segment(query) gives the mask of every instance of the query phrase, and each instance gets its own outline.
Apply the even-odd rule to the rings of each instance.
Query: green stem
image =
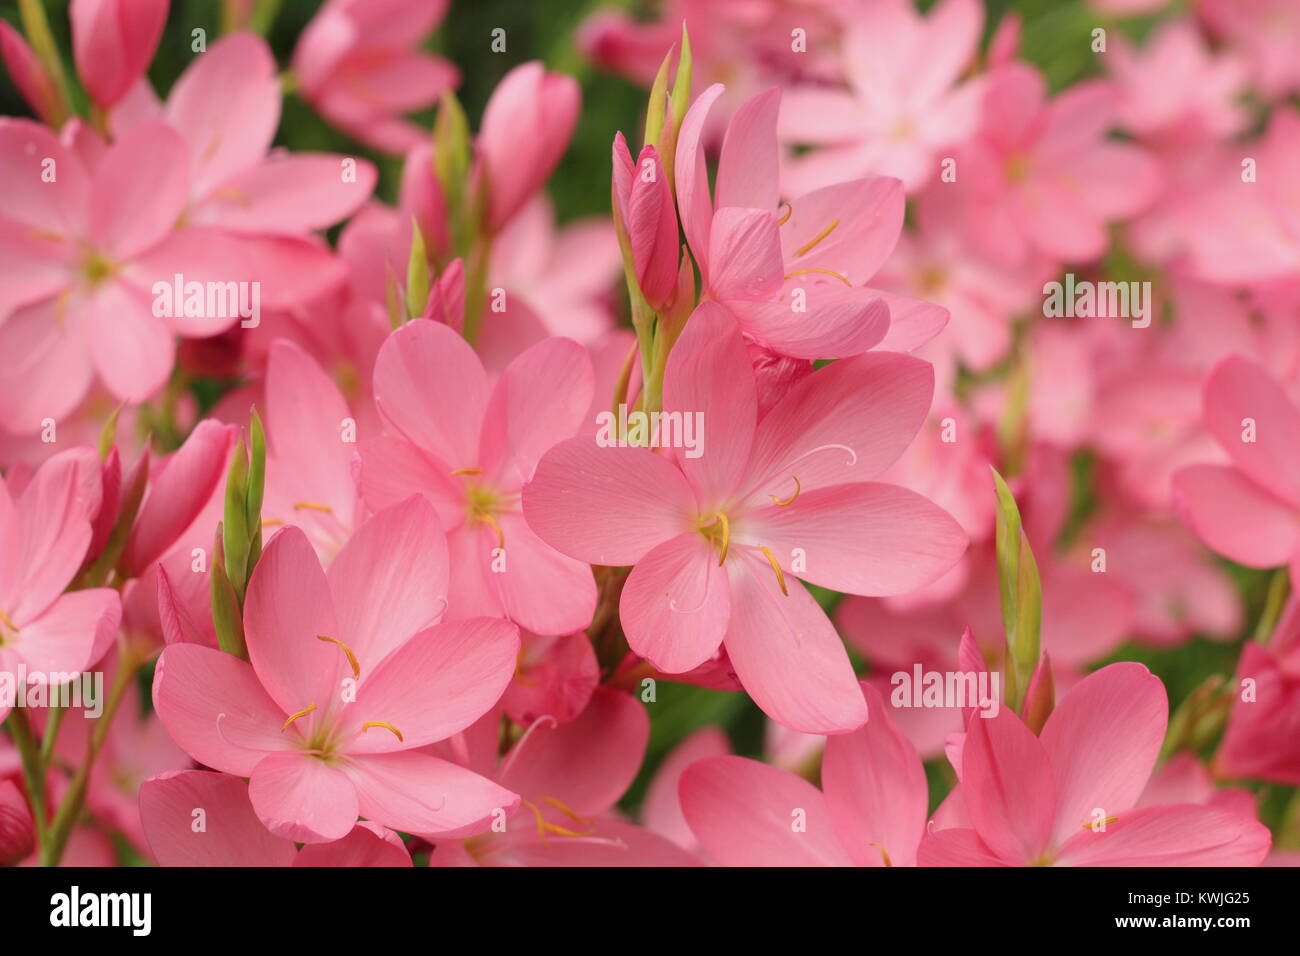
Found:
[[[23,30],[35,54],[50,77],[61,100],[60,107],[64,115],[70,115],[72,98],[59,51],[50,28],[41,0],[18,0],[20,18]]]
[[[40,757],[43,765],[48,767],[52,758],[65,710],[62,706],[55,705],[50,708],[49,715],[40,749]]]
[[[74,826],[80,816],[94,766],[113,719],[138,668],[134,654],[123,644],[119,644],[118,666],[104,711],[90,732],[85,758],[75,773],[67,791],[57,810],[50,826],[48,839],[41,841],[41,864],[50,867],[58,865]]]
[[[472,246],[467,257],[465,276],[465,310],[463,328],[463,336],[471,345],[475,345],[487,300],[487,288],[491,243],[490,238],[483,234]]]
[[[1290,590],[1289,579],[1289,569],[1285,566],[1276,570],[1270,579],[1263,609],[1254,634],[1254,641],[1265,644],[1271,636],[1281,614]]]
[[[40,846],[45,847],[46,820],[45,797],[46,765],[41,756],[34,732],[24,709],[15,707],[11,712],[8,722],[10,731],[20,755],[25,783],[32,808],[37,838]]]

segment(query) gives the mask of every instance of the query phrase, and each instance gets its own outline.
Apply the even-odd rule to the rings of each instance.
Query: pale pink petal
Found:
[[[417,318],[394,331],[384,343],[376,359],[374,383],[376,405],[387,426],[430,453],[451,469],[471,466],[476,463],[480,424],[489,399],[487,377],[475,353],[462,337],[448,326]]]
[[[94,370],[86,340],[80,328],[70,328],[68,322],[59,320],[61,305],[52,298],[20,309],[0,323],[0,424],[8,431],[23,434],[34,434],[46,426],[47,419],[57,423],[74,410],[86,395],[94,378]]]
[[[1142,808],[1119,814],[1120,820],[1107,823],[1105,831],[1081,830],[1063,847],[1056,860],[1057,865],[1080,866],[1131,866],[1154,867],[1181,866],[1216,867],[1256,866],[1266,857],[1271,845],[1271,834],[1265,826],[1245,816],[1198,805],[1180,805]]]
[[[1263,366],[1239,356],[1231,356],[1215,366],[1204,385],[1204,418],[1206,427],[1246,476],[1292,506],[1300,506],[1300,450],[1294,437],[1300,433],[1300,413],[1281,387]]]
[[[328,843],[307,844],[301,850],[291,865],[303,867],[413,867],[410,855],[401,839],[394,832],[362,820],[342,839]]]
[[[103,384],[118,398],[135,404],[149,398],[165,384],[174,364],[175,347],[172,333],[161,319],[154,315],[151,300],[143,290],[119,281],[107,283],[92,292],[83,307],[85,311],[84,326],[95,368]]]
[[[1133,808],[1147,783],[1164,739],[1168,710],[1164,685],[1141,664],[1125,662],[1114,664],[1087,676],[1058,702],[1042,731],[1041,742],[1050,759],[1057,788],[1057,808],[1053,840],[1062,844],[1092,822],[1098,809],[1108,818]]]
[[[643,448],[600,447],[589,437],[578,437],[555,445],[540,461],[533,479],[523,490],[523,506],[529,526],[539,537],[567,555],[593,564],[614,566],[635,564],[649,549],[690,529],[697,502],[683,474],[666,459]]]
[[[434,624],[446,609],[448,562],[446,541],[431,505],[421,497],[415,497],[375,515],[362,525],[330,566],[327,576],[341,633],[331,634],[350,645],[364,673],[414,634]]]
[[[687,533],[662,543],[640,558],[624,586],[620,602],[620,616],[630,648],[667,674],[683,673],[701,665],[715,654],[725,634],[731,611],[730,590],[726,571],[718,566],[717,555],[711,544],[701,534]]]
[[[708,250],[710,243],[710,226],[713,216],[713,203],[709,190],[709,182],[702,140],[711,108],[726,88],[720,84],[714,84],[698,96],[685,115],[678,137],[674,165],[678,208],[686,238],[707,283],[709,274]]]
[[[856,732],[828,737],[820,776],[830,817],[838,837],[858,865],[882,866],[887,859],[892,866],[914,866],[916,850],[924,834],[928,807],[928,791],[924,770],[914,746],[895,728],[879,692],[868,684],[862,684],[870,715],[866,724]]]
[[[1174,499],[1183,518],[1202,541],[1213,550],[1248,566],[1266,568],[1285,564],[1291,559],[1300,540],[1300,523],[1294,509],[1246,478],[1235,468],[1218,465],[1192,465],[1175,472],[1172,484]]]
[[[1001,708],[995,716],[972,719],[966,735],[961,758],[961,786],[969,816],[984,843],[999,857],[1023,865],[1035,862],[1048,847],[1055,815],[1056,791],[1050,760],[1044,747],[1015,714]]]
[[[141,785],[139,795],[141,820],[146,838],[157,862],[163,867],[280,867],[292,865],[298,852],[291,841],[272,834],[259,820],[249,801],[247,783],[236,776],[205,771],[172,771],[149,779]]]
[[[791,202],[789,219],[779,230],[787,270],[826,269],[843,276],[856,287],[871,278],[894,250],[902,230],[905,202],[903,186],[896,178],[873,176],[827,186],[799,196]]]
[[[129,259],[154,245],[174,227],[185,206],[189,190],[185,143],[164,121],[152,120],[134,127],[117,140],[94,169],[90,213],[90,238],[102,254],[114,261]]]
[[[513,676],[519,645],[518,628],[509,622],[492,618],[480,618],[441,624],[413,635],[370,670],[363,668],[354,701],[345,711],[345,727],[359,735],[347,746],[350,754],[382,753],[422,746],[444,739],[467,728],[494,705]],[[364,722],[383,721],[399,729],[401,738],[381,727],[362,729]]]
[[[824,797],[814,786],[794,774],[741,757],[721,756],[698,760],[683,773],[679,787],[683,813],[703,848],[723,866],[852,866],[852,861],[836,836]]]
[[[806,733],[831,734],[853,731],[867,720],[867,707],[843,644],[822,609],[798,580],[786,576],[787,595],[779,588],[776,575],[765,559],[754,553],[733,551],[727,565],[731,594],[731,616],[725,640],[728,656],[743,687],[768,716],[789,728]]]
[[[773,87],[748,99],[731,117],[722,145],[716,183],[716,207],[744,207],[774,213],[777,204],[778,162],[779,153],[776,136],[777,120],[780,110],[781,88]]]
[[[780,288],[784,276],[778,223],[773,213],[756,209],[725,207],[715,212],[710,230],[708,292],[717,299],[761,300],[770,297]]]
[[[966,549],[967,535],[947,512],[915,492],[893,485],[864,482],[803,491],[787,506],[772,504],[747,513],[733,528],[734,542],[768,547],[790,574],[793,554],[798,551],[802,559],[797,576],[832,590],[872,596],[908,593],[938,579],[957,562]]]
[[[377,179],[377,171],[372,164],[362,159],[331,154],[299,153],[269,159],[228,181],[205,202],[195,221],[239,231],[298,234],[328,227],[350,216],[371,196]]]
[[[489,588],[495,589],[505,615],[524,628],[538,634],[551,635],[571,633],[589,625],[596,606],[597,590],[591,570],[586,563],[563,554],[536,535],[519,514],[502,514],[496,519],[505,541],[501,556],[493,553],[499,543],[495,535],[484,526],[479,537],[480,543],[490,540],[492,550],[482,548],[480,561]],[[504,564],[496,562],[499,556]]]
[[[508,815],[519,803],[518,796],[481,776],[444,760],[421,753],[407,751],[398,753],[363,755],[351,760],[345,769],[359,793],[361,814],[368,819],[397,830],[438,839],[456,838],[486,832],[500,812]]]
[[[270,832],[277,836],[303,843],[319,843],[341,839],[352,830],[358,816],[358,794],[347,773],[314,755],[293,753],[268,755],[253,769],[249,783],[249,798],[255,812]]]
[[[279,731],[287,714],[265,693],[251,665],[221,651],[193,644],[175,644],[164,649],[156,668],[153,685],[153,701],[157,712],[169,734],[183,750],[201,764],[240,776],[249,776],[267,752],[294,750],[296,741]]]

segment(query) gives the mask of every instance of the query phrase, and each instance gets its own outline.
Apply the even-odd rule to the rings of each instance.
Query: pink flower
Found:
[[[872,717],[856,732],[828,737],[821,771],[822,791],[793,773],[743,758],[730,756],[709,757],[695,762],[683,773],[679,787],[684,816],[706,852],[724,866],[915,866],[918,848],[925,830],[928,804],[926,777],[916,750],[896,728],[877,689],[864,683],[861,687]]]
[[[899,177],[911,192],[936,176],[938,151],[965,139],[978,124],[980,85],[976,82],[957,83],[977,53],[984,14],[978,0],[944,0],[923,17],[909,0],[882,0],[860,6],[849,19],[841,50],[849,89],[820,86],[795,86],[785,93],[779,132],[785,142],[819,147],[790,161],[786,166],[784,183],[799,193],[870,174]]]
[[[634,164],[622,132],[615,135],[613,150],[613,193],[614,210],[628,243],[638,285],[648,302],[657,310],[671,302],[676,288],[680,252],[678,244],[678,226],[672,193],[657,151],[652,145],[644,146]]]
[[[199,423],[179,449],[171,455],[156,459],[150,475],[147,493],[141,505],[120,565],[127,576],[138,577],[152,564],[162,557],[191,525],[224,479],[235,437],[235,428],[209,419]]]
[[[158,775],[146,781],[140,789],[140,814],[149,845],[158,864],[168,867],[411,866],[410,856],[397,834],[368,821],[357,822],[351,831],[337,841],[310,844],[299,850],[292,840],[273,834],[262,825],[249,800],[249,785],[237,776],[203,771],[179,771]]]
[[[1120,120],[1127,129],[1171,146],[1200,140],[1230,137],[1241,131],[1250,119],[1239,100],[1246,84],[1245,65],[1234,56],[1214,57],[1194,25],[1188,20],[1172,20],[1157,30],[1140,53],[1118,32],[1105,60],[1121,92]]]
[[[144,73],[157,47],[168,12],[169,0],[73,0],[69,8],[74,54],[78,74],[90,95],[100,107],[109,108],[117,104]]]
[[[576,124],[580,98],[580,87],[572,77],[547,73],[540,62],[529,62],[515,68],[504,77],[487,103],[476,143],[476,175],[487,191],[487,226],[490,232],[498,232],[549,177],[566,149]]]
[[[0,22],[0,55],[16,87],[36,115],[45,123],[56,129],[62,126],[65,108],[52,79],[23,37],[7,22]]]
[[[1197,10],[1211,32],[1239,52],[1253,74],[1254,84],[1266,98],[1279,98],[1300,89],[1300,67],[1295,56],[1296,45],[1300,40],[1300,17],[1293,0],[1198,0]]]
[[[521,632],[521,648],[515,675],[501,701],[506,714],[519,725],[526,726],[543,717],[548,717],[558,723],[564,723],[583,713],[600,681],[600,669],[591,641],[584,631],[562,636],[544,636]]]
[[[101,507],[102,483],[98,458],[90,449],[76,449],[56,455],[41,466],[21,493],[12,497],[8,484],[0,479],[0,673],[10,676],[9,686],[0,695],[0,719],[7,715],[15,702],[11,693],[24,670],[32,686],[58,675],[57,681],[89,669],[103,656],[116,633],[122,610],[117,592],[107,587],[65,591],[82,565],[92,538],[92,522]]]
[[[417,834],[461,835],[485,830],[495,810],[511,810],[518,798],[479,776],[417,750],[465,729],[499,698],[513,672],[518,646],[518,629],[504,621],[479,619],[437,624],[446,606],[447,550],[431,506],[413,498],[372,518],[360,528],[325,573],[301,530],[287,528],[271,539],[250,580],[244,623],[251,664],[199,644],[171,644],[160,657],[154,681],[154,705],[172,737],[197,761],[220,771],[250,778],[249,797],[258,816],[275,835],[307,844],[338,840],[352,831],[359,814],[374,823]]]
[[[1204,388],[1204,425],[1231,459],[1231,464],[1202,464],[1186,466],[1173,475],[1174,499],[1184,520],[1209,548],[1248,567],[1268,568],[1290,564],[1293,584],[1300,588],[1300,454],[1294,439],[1300,432],[1300,412],[1264,367],[1235,355],[1222,361],[1209,375]]]
[[[145,82],[135,94],[131,112],[114,115],[114,132],[119,137],[133,126],[154,118],[164,118],[182,138],[190,153],[182,168],[189,168],[186,224],[216,226],[244,235],[302,236],[328,227],[350,216],[371,196],[378,175],[374,165],[363,159],[327,153],[292,153],[271,147],[281,113],[281,88],[274,58],[264,39],[241,32],[222,38],[190,65],[172,87],[165,104],[159,105]]]
[[[717,300],[735,316],[747,336],[771,350],[787,356],[812,359],[856,355],[874,346],[907,351],[934,337],[947,321],[945,310],[908,298],[864,286],[892,251],[902,227],[904,198],[900,182],[881,176],[825,187],[794,199],[778,219],[778,155],[776,125],[781,93],[777,87],[749,99],[730,120],[719,161],[714,198],[710,196],[702,138],[708,115],[724,88],[717,84],[704,92],[688,110],[680,130],[675,159],[675,186],[684,232],[703,279],[702,298]]]
[[[684,673],[708,661],[724,645],[740,682],[772,719],[812,734],[844,732],[861,725],[866,711],[844,648],[820,608],[794,576],[840,591],[877,594],[906,592],[932,580],[952,566],[965,548],[965,537],[949,515],[909,490],[869,482],[901,453],[924,420],[933,387],[929,365],[907,356],[874,352],[834,363],[801,379],[760,422],[749,356],[735,321],[716,303],[699,306],[670,356],[663,388],[667,414],[698,417],[704,424],[694,453],[681,447],[661,456],[639,447],[602,447],[588,435],[562,442],[541,458],[535,478],[524,489],[524,512],[539,537],[570,556],[597,565],[635,565],[621,595],[620,615],[631,648],[665,673]]]
[[[0,779],[0,866],[10,866],[20,862],[35,851],[35,833],[33,817],[25,797],[13,781]]]
[[[271,346],[266,379],[267,482],[263,513],[265,526],[292,525],[304,531],[322,561],[329,564],[345,545],[365,516],[355,475],[357,463],[357,423],[343,395],[315,361],[298,346],[286,340],[277,340]]]
[[[311,103],[327,120],[368,145],[385,152],[402,153],[413,146],[426,135],[401,115],[425,109],[459,82],[459,72],[453,64],[418,49],[446,14],[448,0],[329,0],[303,30],[293,54],[293,69],[304,99]]]
[[[957,180],[948,187],[958,189],[965,207],[965,226],[981,252],[1009,265],[1023,264],[1034,250],[1050,258],[1081,262],[1098,258],[1107,247],[1106,223],[1135,215],[1155,197],[1159,184],[1159,167],[1139,148],[1103,138],[1115,121],[1119,102],[1115,89],[1102,81],[1081,82],[1048,103],[1041,74],[1025,64],[1013,63],[989,75],[984,98],[982,127],[957,153]]]
[[[1293,596],[1284,611],[1271,641],[1267,645],[1249,641],[1244,647],[1237,668],[1236,681],[1230,685],[1236,692],[1226,731],[1213,762],[1215,774],[1223,778],[1267,780],[1290,786],[1300,786],[1300,749],[1296,743],[1300,736],[1300,604]]]
[[[436,841],[430,866],[695,866],[699,861],[663,837],[624,821],[613,807],[636,777],[651,730],[645,706],[625,693],[601,687],[578,717],[559,726],[550,718],[540,717],[498,761],[500,718],[493,710],[460,738],[440,745],[440,751],[520,795],[521,808],[491,833],[460,842]]]
[[[444,325],[417,318],[393,332],[380,351],[375,370],[375,402],[385,426],[385,436],[361,443],[361,489],[367,503],[377,509],[420,493],[435,504],[452,552],[451,611],[457,618],[472,615],[505,616],[538,635],[568,634],[588,626],[595,607],[596,589],[590,568],[537,536],[523,514],[519,494],[549,447],[579,431],[591,401],[592,371],[586,351],[569,339],[546,339],[511,362],[493,389],[478,357],[460,335]]]
[[[1167,699],[1161,681],[1137,663],[1118,663],[1089,675],[1060,700],[1037,738],[1013,711],[1003,707],[996,716],[972,718],[954,764],[961,781],[943,808],[944,825],[924,836],[917,858],[922,865],[953,866],[1026,865],[1100,866],[1255,866],[1266,856],[1272,839],[1266,827],[1239,814],[1190,803],[1137,807],[1163,742],[1167,720]]]

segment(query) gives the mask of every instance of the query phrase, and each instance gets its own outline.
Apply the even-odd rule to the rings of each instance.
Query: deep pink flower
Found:
[[[676,286],[679,260],[678,227],[673,196],[658,153],[653,145],[644,146],[634,164],[622,132],[615,135],[613,150],[613,207],[628,243],[638,285],[652,307],[658,309],[671,302]]]
[[[598,565],[635,565],[622,593],[620,615],[631,648],[667,674],[687,672],[709,660],[724,642],[733,667],[750,694],[775,720],[811,733],[851,731],[865,720],[865,708],[844,649],[818,604],[794,577],[852,593],[902,593],[929,582],[952,566],[965,548],[965,536],[950,516],[912,491],[871,482],[910,442],[928,410],[932,385],[930,366],[909,356],[874,352],[834,363],[800,380],[760,422],[749,355],[735,321],[719,305],[707,302],[696,311],[671,355],[663,384],[667,413],[703,417],[698,455],[680,447],[662,456],[639,447],[601,447],[590,435],[562,442],[541,458],[535,479],[524,488],[525,515],[540,537],[569,556]]]
[[[301,530],[287,527],[270,541],[250,581],[243,620],[251,664],[207,647],[187,643],[169,644],[160,658],[154,680],[154,705],[171,735],[196,761],[220,771],[250,778],[249,796],[260,819],[276,835],[304,843],[329,842],[349,834],[359,814],[376,823],[416,834],[462,835],[485,830],[496,810],[511,810],[518,798],[499,786],[418,749],[463,730],[497,701],[513,673],[518,647],[518,629],[503,620],[479,619],[437,624],[446,607],[447,551],[432,508],[417,497],[375,516],[358,530],[325,573]]]

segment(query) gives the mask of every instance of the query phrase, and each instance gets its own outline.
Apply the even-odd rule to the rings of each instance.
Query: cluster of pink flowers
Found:
[[[1095,1],[1089,77],[1057,90],[1020,53],[1020,21],[987,22],[979,0],[712,3],[672,0],[652,23],[601,11],[574,38],[592,61],[649,87],[643,129],[610,130],[610,217],[558,223],[545,189],[579,126],[582,90],[574,78],[518,61],[472,124],[455,97],[459,68],[420,48],[447,13],[447,0],[328,0],[278,65],[254,4],[227,2],[225,34],[195,38],[189,65],[161,99],[146,74],[169,21],[168,0],[72,0],[70,75],[39,5],[23,5],[22,31],[0,21],[0,56],[32,117],[0,117],[0,846],[0,864],[120,863],[120,848],[165,866],[1246,865],[1300,861],[1295,818],[1261,820],[1258,783],[1300,788],[1300,581],[1300,2],[1197,2],[1131,42],[1121,20],[1163,4]],[[752,701],[768,724],[765,761],[737,755],[719,728],[704,726],[651,752],[651,722],[683,684]],[[276,145],[288,94],[381,160]],[[1205,650],[1224,664],[1176,693],[1151,671]],[[376,198],[383,163],[397,164],[394,206]],[[431,131],[411,116],[437,104]]]

